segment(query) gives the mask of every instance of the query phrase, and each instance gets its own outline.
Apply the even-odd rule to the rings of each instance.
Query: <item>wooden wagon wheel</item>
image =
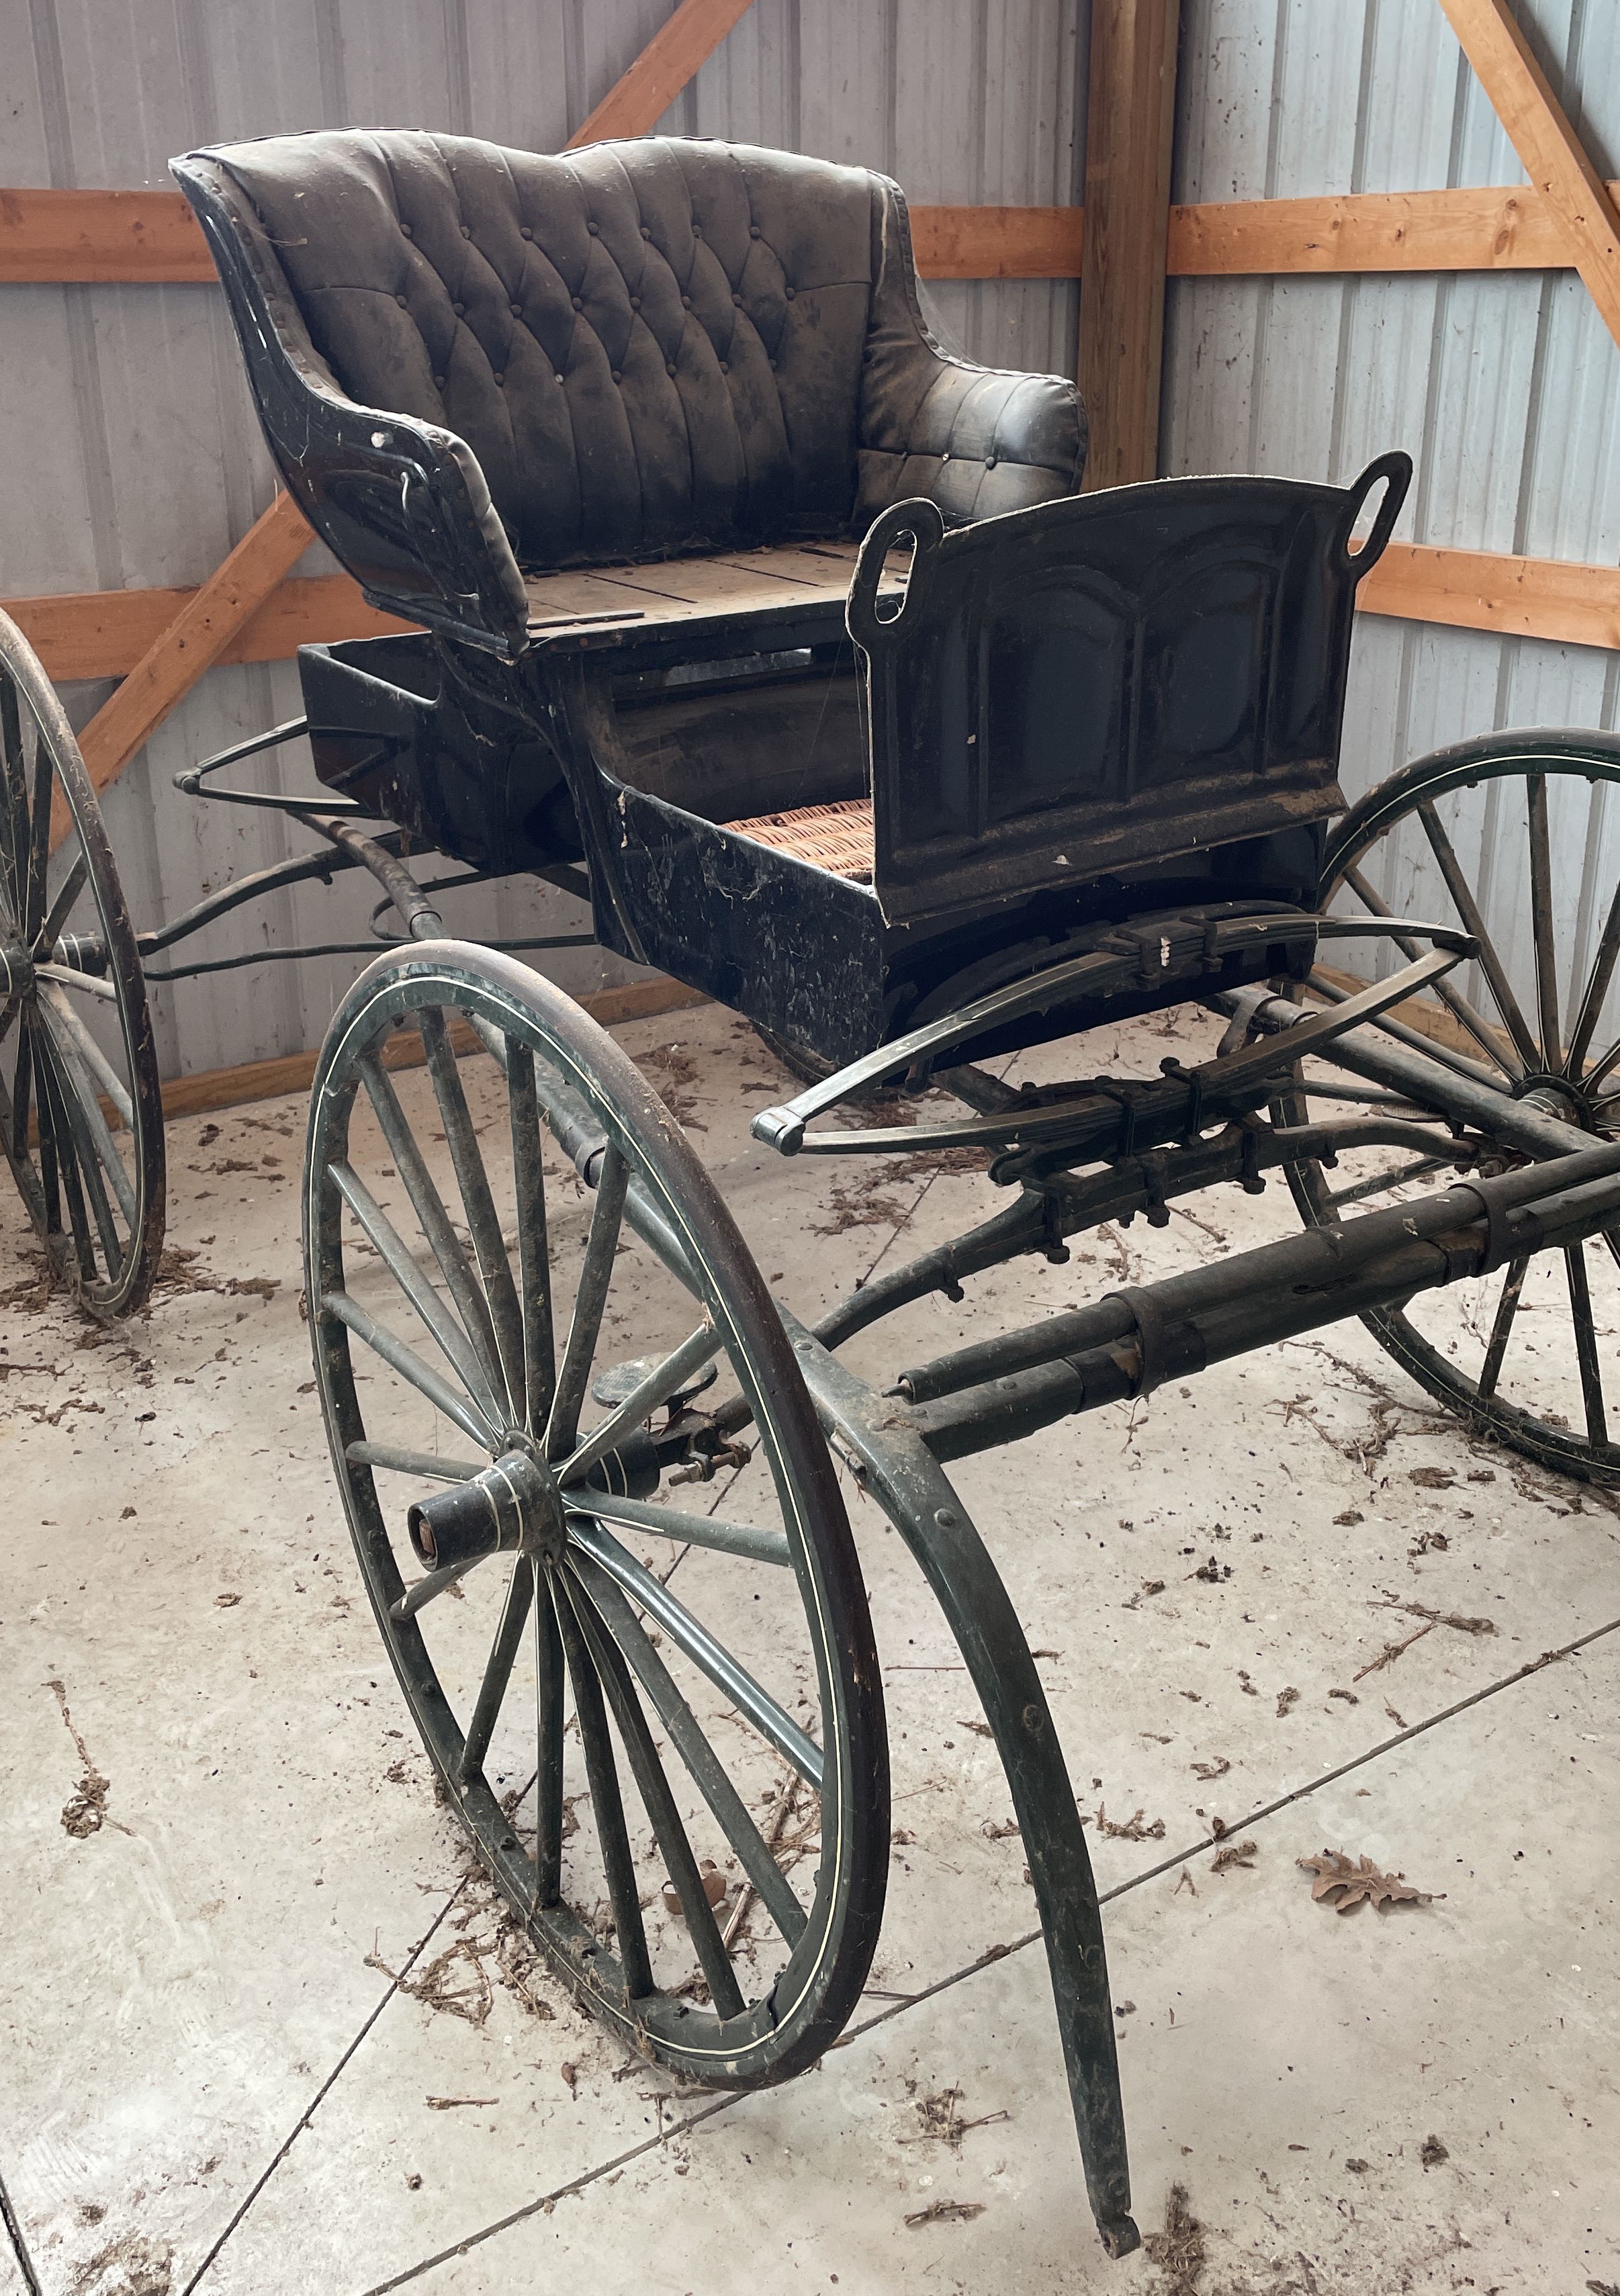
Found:
[[[14,623],[0,612],[0,1135],[26,1208],[56,1270],[95,1316],[114,1319],[144,1305],[157,1270],[164,1230],[165,1178],[161,1101],[142,965],[98,803],[68,719],[40,664]]]
[[[305,1178],[305,1271],[320,1391],[338,1479],[378,1626],[445,1792],[522,1924],[583,2005],[647,2056],[705,2082],[746,2086],[782,2079],[812,2062],[843,2028],[868,1973],[881,1918],[887,1861],[887,1755],[879,1679],[864,1590],[835,1477],[791,1346],[738,1231],[673,1118],[623,1052],[567,997],[514,961],[442,940],[385,957],[356,983],[332,1023],[314,1086]],[[751,1449],[720,1437],[703,1406],[744,1398]]]
[[[1509,1107],[1523,1103],[1609,1140],[1620,1136],[1620,743],[1564,734],[1503,735],[1417,760],[1362,799],[1335,832],[1327,854],[1320,906],[1343,913],[1404,915],[1460,924],[1480,942],[1479,960],[1425,990],[1395,1017],[1433,1056]],[[1382,1344],[1423,1387],[1487,1434],[1543,1463],[1606,1483],[1620,1481],[1620,1396],[1614,1338],[1620,1330],[1620,1229],[1583,1246],[1525,1261],[1364,1319]],[[1290,1184],[1302,1216],[1316,1225],[1400,1201],[1404,1191],[1445,1184],[1447,1129],[1438,1122],[1433,1159],[1367,1150],[1345,1156],[1331,1172],[1314,1160],[1290,1168]],[[1279,1121],[1299,1122],[1343,1115],[1361,1081],[1322,1061],[1277,1106]],[[1556,851],[1576,857],[1560,873]],[[1525,1160],[1509,1147],[1501,1164]]]

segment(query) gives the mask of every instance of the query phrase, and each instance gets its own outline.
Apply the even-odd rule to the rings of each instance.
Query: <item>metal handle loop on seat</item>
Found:
[[[925,496],[890,505],[874,522],[862,543],[846,607],[846,626],[852,639],[868,651],[900,623],[913,598],[920,598],[926,583],[928,562],[942,538],[945,521],[937,505]],[[913,542],[913,556],[904,595],[894,613],[884,619],[876,614],[876,599],[888,552],[905,537]]]
[[[1360,578],[1371,570],[1384,552],[1407,495],[1413,474],[1411,456],[1397,449],[1383,455],[1369,463],[1348,491],[1353,498],[1339,548],[1345,563]],[[1386,481],[1386,490],[1372,527],[1360,548],[1353,551],[1349,544],[1353,527],[1374,488],[1381,480]]]

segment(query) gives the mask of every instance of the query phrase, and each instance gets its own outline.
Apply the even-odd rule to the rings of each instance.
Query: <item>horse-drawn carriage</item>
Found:
[[[583,2005],[652,2059],[713,2085],[771,2082],[815,2062],[851,2016],[877,1941],[890,1839],[884,1704],[867,1599],[837,1477],[849,1472],[900,1531],[956,1631],[1007,1768],[1045,1933],[1092,2210],[1113,2253],[1136,2245],[1100,1919],[1076,1804],[1024,1631],[945,1466],[1258,1345],[1359,1313],[1411,1375],[1490,1437],[1581,1475],[1616,1480],[1591,1283],[1620,1259],[1619,896],[1595,866],[1560,900],[1552,854],[1620,765],[1620,740],[1587,732],[1494,734],[1415,762],[1345,813],[1336,775],[1354,594],[1399,513],[1410,465],[1389,454],[1348,488],[1249,478],[1172,480],[1081,496],[1085,416],[1071,385],[948,358],[921,320],[901,197],[881,177],[767,152],[651,140],[552,160],[419,135],[344,132],[195,152],[176,166],[216,256],[272,453],[317,533],[408,634],[301,650],[307,735],[325,797],[276,800],[322,842],[137,937],[64,716],[13,632],[0,660],[0,1119],[26,1204],[62,1275],[103,1315],[140,1304],[161,1242],[161,1118],[141,963],[260,890],[352,866],[374,873],[398,930],[335,1013],[313,1085],[303,1191],[307,1300],[332,1457],[380,1630],[446,1793],[519,1918]],[[770,1292],[666,1103],[579,1006],[507,954],[453,940],[404,857],[431,848],[481,880],[528,871],[589,897],[599,941],[733,1006],[783,1047],[806,1087],[752,1125],[784,1156],[978,1150],[1006,1203],[967,1232],[878,1275],[808,1329]],[[907,1364],[875,1389],[836,1350],[892,1313],[1099,1225],[1282,1176],[1300,1221],[1274,1242]],[[1153,1074],[1014,1080],[1021,1057],[1102,1024],[1184,1004],[1226,1019],[1208,1057]],[[1435,1324],[1427,1308],[1501,1272],[1479,1310]],[[1542,1282],[1538,1346],[1515,1343],[1516,1316]]]

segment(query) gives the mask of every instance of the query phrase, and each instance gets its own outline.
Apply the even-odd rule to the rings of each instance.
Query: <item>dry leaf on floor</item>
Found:
[[[1237,1842],[1228,1842],[1216,1851],[1209,1871],[1218,1874],[1227,1872],[1236,1866],[1253,1871],[1253,1860],[1257,1852],[1257,1844],[1250,1839]]]
[[[985,2211],[985,2204],[966,2202],[941,2198],[919,2210],[906,2214],[905,2223],[911,2229],[935,2223],[971,2220]]]
[[[1166,2202],[1164,2230],[1147,2234],[1142,2244],[1148,2258],[1165,2276],[1161,2296],[1194,2296],[1206,2262],[1201,2223],[1191,2214],[1186,2188],[1179,2183],[1172,2185]]]
[[[1144,1823],[1144,1810],[1139,1807],[1129,1820],[1122,1824],[1108,1820],[1106,1814],[1106,1805],[1100,1802],[1093,1818],[1081,1817],[1081,1824],[1095,1824],[1099,1833],[1105,1837],[1137,1841],[1164,1839],[1166,1827],[1164,1819],[1156,1819],[1150,1824]]]
[[[1213,1781],[1227,1774],[1232,1766],[1227,1758],[1216,1758],[1212,1760],[1196,1760],[1190,1766],[1196,1775],[1205,1781]]]
[[[1436,1893],[1427,1893],[1408,1883],[1402,1874],[1386,1874],[1364,1854],[1358,1864],[1345,1853],[1325,1849],[1318,1856],[1295,1861],[1301,1868],[1317,1875],[1312,1889],[1312,1900],[1322,1901],[1340,1892],[1335,1909],[1343,1915],[1365,1899],[1379,1907],[1390,1903],[1429,1903]]]
[[[1301,1693],[1297,1687],[1289,1685],[1278,1693],[1276,1710],[1278,1717],[1285,1716],[1298,1701]]]
[[[712,1860],[703,1859],[700,1877],[704,1896],[711,1908],[718,1908],[724,1901],[729,1886],[725,1876],[718,1871]],[[679,1915],[682,1907],[678,1891],[672,1882],[665,1882],[662,1892],[664,1907],[671,1915]]]
[[[1456,1483],[1456,1476],[1452,1472],[1437,1466],[1425,1465],[1408,1471],[1408,1478],[1413,1484],[1424,1488],[1443,1489],[1451,1488]]]
[[[1436,2136],[1430,2134],[1424,2141],[1419,2150],[1420,2163],[1426,2171],[1449,2159],[1449,2150]]]

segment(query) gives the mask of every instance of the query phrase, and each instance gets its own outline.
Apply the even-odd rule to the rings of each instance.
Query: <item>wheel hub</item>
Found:
[[[28,995],[34,987],[34,965],[29,952],[20,941],[0,940],[0,1002],[8,1003],[17,996]]]
[[[1531,1072],[1520,1079],[1515,1089],[1515,1099],[1562,1121],[1574,1123],[1589,1132],[1598,1131],[1593,1105],[1588,1095],[1567,1077],[1549,1072]]]
[[[549,1562],[560,1561],[567,1541],[566,1522],[561,1493],[550,1468],[526,1445],[514,1443],[489,1466],[465,1482],[413,1505],[407,1518],[412,1543],[420,1559],[431,1568],[445,1569],[499,1552],[522,1550]]]

